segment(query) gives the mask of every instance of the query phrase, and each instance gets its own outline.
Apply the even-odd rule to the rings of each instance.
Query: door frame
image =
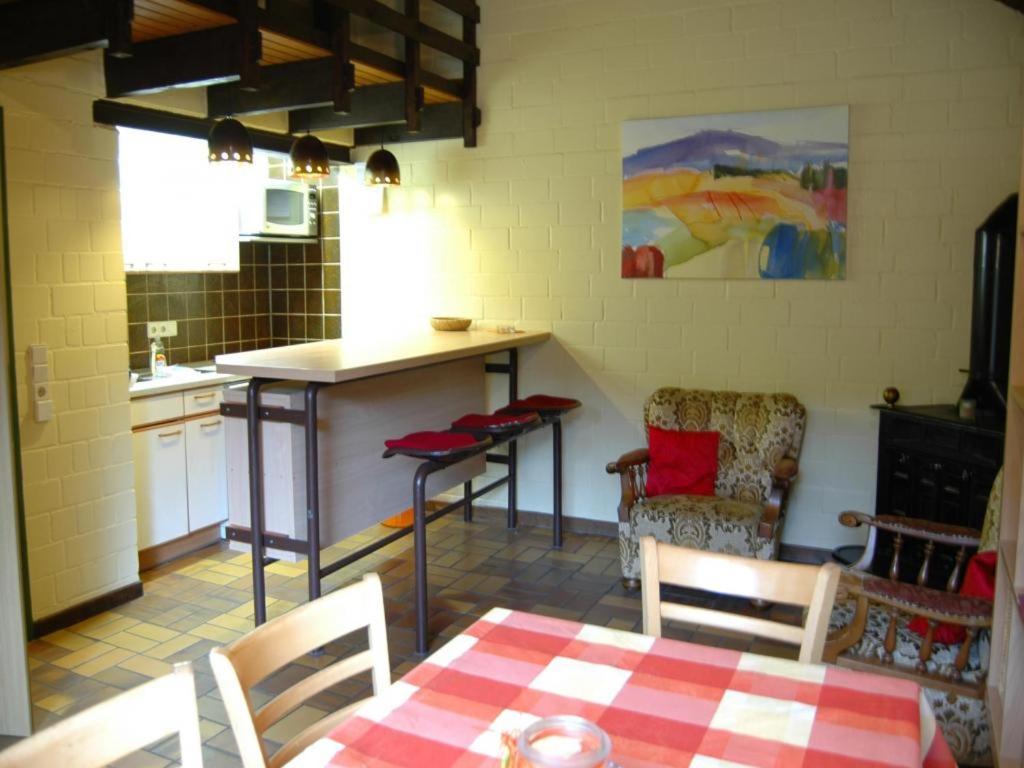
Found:
[[[7,187],[4,142],[4,114],[0,105],[0,279],[0,369],[7,373],[0,377],[0,609],[9,619],[0,623],[0,682],[5,693],[0,698],[0,734],[12,736],[29,736],[32,728],[31,707],[26,647],[31,615],[25,531],[23,523],[24,501],[21,478],[20,439],[17,414],[15,361],[6,196]],[[10,497],[14,504],[1,503]]]

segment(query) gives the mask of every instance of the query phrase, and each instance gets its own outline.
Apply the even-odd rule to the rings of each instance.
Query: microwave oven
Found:
[[[245,194],[239,212],[239,237],[241,241],[282,242],[315,242],[319,234],[319,211],[317,189],[301,181],[264,180]]]

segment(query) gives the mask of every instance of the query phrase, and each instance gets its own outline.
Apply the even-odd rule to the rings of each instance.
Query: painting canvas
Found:
[[[623,162],[622,277],[671,278],[844,279],[846,270],[846,209],[848,166],[848,106],[829,107],[632,121],[624,122],[622,140]]]

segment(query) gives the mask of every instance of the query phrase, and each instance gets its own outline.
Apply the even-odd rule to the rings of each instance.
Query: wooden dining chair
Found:
[[[364,574],[362,581],[307,603],[271,620],[228,645],[211,651],[210,660],[239,749],[244,768],[276,768],[294,757],[341,722],[366,699],[354,703],[317,721],[287,742],[270,757],[262,736],[273,725],[312,697],[340,682],[365,671],[371,672],[374,695],[378,695],[391,684],[382,588],[378,574]],[[253,707],[250,689],[288,663],[338,638],[363,628],[368,630],[369,649],[343,658],[301,680],[257,709]]]
[[[63,768],[98,768],[126,756],[175,733],[179,734],[182,768],[202,768],[201,738],[195,684],[191,665],[187,662],[176,665],[171,673],[147,682],[46,728],[0,752],[0,768],[37,768],[41,766],[59,766]]]
[[[666,619],[739,632],[800,645],[800,662],[820,662],[841,570],[833,562],[817,566],[765,560],[703,551],[657,542],[652,536],[641,537],[641,563],[643,630],[645,634],[661,637],[661,620]],[[757,600],[800,606],[806,609],[805,624],[801,626],[695,606],[661,602],[660,584],[668,584]]]

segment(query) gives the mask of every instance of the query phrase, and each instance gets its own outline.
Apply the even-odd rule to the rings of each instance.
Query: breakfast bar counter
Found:
[[[233,546],[252,549],[255,622],[258,626],[266,620],[264,557],[307,557],[310,600],[319,596],[321,579],[406,532],[399,532],[353,554],[321,567],[320,550],[409,507],[416,463],[405,459],[385,461],[380,457],[385,439],[413,432],[442,429],[466,413],[483,411],[486,406],[486,374],[507,375],[509,403],[518,398],[518,348],[547,341],[548,332],[499,333],[486,331],[444,332],[427,330],[398,337],[347,338],[217,356],[217,373],[251,377],[245,388],[227,392],[221,408],[228,421],[229,540]],[[433,495],[465,483],[484,471],[486,459],[514,464],[514,443],[509,445],[511,458],[479,455],[446,468],[431,477],[427,491]],[[511,472],[508,481],[511,510],[515,508],[515,474]],[[501,480],[473,493],[474,498],[505,482]],[[487,356],[505,354],[508,362],[487,362]]]
[[[499,333],[488,331],[446,332],[427,331],[396,337],[377,337],[331,340],[246,352],[221,355],[216,358],[217,372],[251,377],[332,384],[402,371],[414,368],[499,352],[544,342],[551,336],[548,332]]]

